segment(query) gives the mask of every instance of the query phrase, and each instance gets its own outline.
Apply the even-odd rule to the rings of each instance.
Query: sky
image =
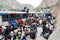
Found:
[[[19,2],[19,3],[26,4],[30,4],[36,8],[42,1],[43,0],[15,0]]]

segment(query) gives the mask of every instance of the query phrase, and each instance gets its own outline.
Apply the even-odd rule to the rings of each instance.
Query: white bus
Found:
[[[23,12],[19,12],[7,11],[0,11],[0,26],[4,25],[5,26],[9,24],[8,21],[11,20],[16,20],[21,18],[24,22],[25,21],[27,17],[31,17],[36,16],[36,12],[28,12],[30,13]]]

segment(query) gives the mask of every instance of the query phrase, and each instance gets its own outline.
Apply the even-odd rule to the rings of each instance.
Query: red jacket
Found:
[[[2,32],[2,28],[0,28],[0,35]]]
[[[25,34],[28,34],[28,30],[27,31],[26,29]]]
[[[21,24],[21,25],[24,29],[25,25],[25,24]]]
[[[39,23],[39,20],[35,20],[36,23]]]

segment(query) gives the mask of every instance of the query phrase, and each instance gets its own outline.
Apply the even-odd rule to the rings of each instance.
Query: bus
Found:
[[[40,11],[39,13],[33,12],[25,13],[27,12],[20,12],[8,11],[0,11],[0,26],[3,26],[1,25],[5,26],[9,24],[10,23],[11,25],[11,21],[14,25],[14,22],[16,22],[17,19],[22,19],[25,23],[26,18],[29,17],[29,18],[37,15],[38,14],[39,15],[40,14],[41,15]],[[13,23],[11,20],[14,20]]]

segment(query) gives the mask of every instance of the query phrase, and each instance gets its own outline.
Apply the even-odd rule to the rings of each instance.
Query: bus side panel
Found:
[[[2,26],[2,16],[0,14],[0,26]]]

